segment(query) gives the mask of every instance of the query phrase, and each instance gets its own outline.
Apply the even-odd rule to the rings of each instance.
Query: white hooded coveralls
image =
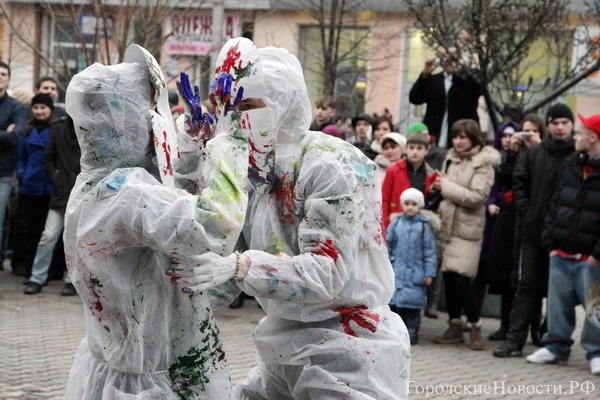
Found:
[[[406,328],[398,315],[391,312],[388,306],[394,287],[394,276],[381,230],[381,197],[375,165],[350,144],[322,133],[308,131],[311,120],[311,108],[299,60],[282,49],[269,47],[258,50],[256,68],[247,78],[234,80],[231,97],[243,87],[244,98],[262,98],[268,108],[248,111],[219,123],[221,129],[235,129],[228,121],[240,119],[250,141],[254,137],[275,136],[274,160],[267,184],[251,190],[243,236],[250,250],[243,252],[252,259],[248,275],[238,285],[247,294],[255,296],[267,314],[254,333],[260,365],[250,372],[248,379],[234,389],[234,399],[394,399],[407,397],[410,360],[410,347]],[[244,59],[248,39],[237,38],[229,41],[221,51],[217,65],[235,65],[237,59]],[[253,145],[249,156],[253,160]]]
[[[230,379],[226,360],[211,309],[211,300],[207,294],[186,294],[165,275],[172,256],[201,254],[211,251],[222,255],[230,254],[241,230],[247,202],[245,190],[248,164],[247,144],[245,140],[224,135],[217,136],[203,149],[195,148],[192,140],[182,147],[180,169],[188,173],[186,183],[194,182],[201,189],[198,195],[162,185],[157,179],[159,170],[153,164],[149,112],[149,87],[148,72],[145,66],[125,63],[110,67],[94,64],[73,78],[67,90],[67,110],[73,118],[82,153],[81,170],[66,210],[64,239],[69,273],[84,304],[86,334],[75,357],[65,399],[230,399]],[[186,164],[186,148],[193,160]],[[186,170],[191,165],[202,167],[195,170]]]

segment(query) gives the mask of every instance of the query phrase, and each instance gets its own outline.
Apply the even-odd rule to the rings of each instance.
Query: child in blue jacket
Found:
[[[408,329],[411,344],[417,344],[421,317],[421,309],[425,308],[427,287],[436,275],[437,267],[437,260],[435,239],[428,219],[421,213],[421,209],[424,205],[424,196],[422,192],[414,188],[410,188],[402,192],[400,199],[404,210],[389,226],[387,232],[388,252],[395,274],[395,291],[390,302],[390,308],[401,316]]]

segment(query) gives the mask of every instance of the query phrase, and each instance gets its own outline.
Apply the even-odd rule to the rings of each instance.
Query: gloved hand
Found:
[[[172,282],[183,285],[182,293],[195,293],[202,292],[211,288],[222,284],[235,277],[238,280],[242,280],[246,275],[250,265],[249,258],[241,254],[234,253],[225,257],[220,256],[212,252],[195,256],[171,258],[173,265],[171,269],[167,270],[167,275],[171,277]],[[240,266],[238,271],[238,255],[240,258]]]
[[[180,81],[176,81],[177,88],[184,103],[185,113],[187,125],[186,133],[195,137],[202,133],[204,136],[212,133],[213,126],[215,122],[214,118],[208,113],[203,113],[200,101],[200,89],[198,85],[194,85],[194,91],[192,91],[189,75],[182,71],[180,74]],[[211,139],[208,136],[206,140]]]

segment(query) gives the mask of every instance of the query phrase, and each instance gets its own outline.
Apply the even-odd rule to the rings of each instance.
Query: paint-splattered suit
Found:
[[[67,110],[73,118],[82,151],[82,170],[69,200],[65,220],[65,247],[70,275],[83,302],[87,334],[75,356],[65,399],[229,399],[231,387],[226,359],[212,314],[209,297],[204,294],[186,295],[164,275],[173,255],[201,254],[210,251],[220,254],[230,254],[241,229],[247,202],[245,190],[248,154],[246,141],[221,134],[210,142],[200,155],[202,169],[196,170],[200,189],[198,195],[162,185],[157,179],[158,171],[152,162],[152,146],[149,133],[149,87],[147,71],[140,64],[121,64],[109,67],[95,64],[73,78],[67,91]]]
[[[255,53],[250,40],[238,38],[229,41],[222,50],[217,63],[219,75],[215,85],[217,116],[222,127],[239,130],[249,137],[275,137],[274,157],[263,157],[258,181],[251,161],[250,176],[255,190],[251,191],[243,236],[250,250],[243,252],[251,261],[249,272],[238,285],[245,292],[256,297],[268,314],[254,331],[260,366],[250,372],[248,380],[234,388],[234,399],[394,399],[407,397],[410,360],[410,348],[406,329],[400,318],[389,310],[388,304],[394,287],[394,277],[381,230],[381,195],[376,176],[376,166],[350,144],[324,134],[308,131],[311,120],[311,108],[299,61],[285,50],[271,47],[258,50],[255,59],[244,52]],[[237,114],[225,112],[222,99],[240,98],[241,91],[244,98],[261,98],[267,107]],[[232,85],[224,85],[223,68],[235,65],[235,72],[249,69],[249,74],[233,76]],[[222,96],[222,87],[227,87],[228,97]]]

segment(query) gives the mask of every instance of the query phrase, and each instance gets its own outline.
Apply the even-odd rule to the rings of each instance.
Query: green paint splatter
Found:
[[[269,253],[274,255],[282,253],[284,249],[284,242],[281,238],[277,237],[272,232],[271,237],[271,239],[273,243],[269,246],[265,248],[265,252]]]
[[[202,391],[210,381],[210,372],[217,368],[217,364],[225,360],[225,354],[222,348],[222,344],[219,338],[219,331],[214,322],[210,309],[206,308],[209,317],[202,321],[199,327],[200,331],[206,334],[201,341],[202,345],[200,348],[192,347],[185,355],[178,357],[174,363],[168,368],[173,390],[183,399],[191,399],[196,398],[196,394],[192,388],[199,387]]]
[[[241,198],[241,191],[237,183],[234,175],[230,172],[226,170],[221,169],[222,172],[215,177],[214,180],[215,185],[218,189],[226,198],[234,201],[239,202]],[[218,163],[221,164],[221,162]]]

